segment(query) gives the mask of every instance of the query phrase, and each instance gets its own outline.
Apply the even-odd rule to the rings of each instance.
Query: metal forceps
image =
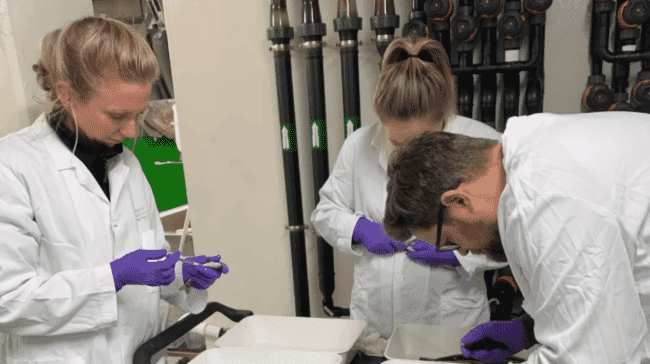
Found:
[[[202,266],[210,268],[218,271],[222,268],[222,264],[219,262],[213,262],[208,258],[206,263],[202,264],[192,261],[188,260],[186,256],[181,255],[178,259],[184,263],[197,266]],[[185,289],[186,293],[189,293],[189,290],[193,282],[192,278],[189,278],[187,282],[181,287],[178,289],[181,290]]]
[[[414,235],[413,235],[403,243],[406,245],[406,250],[413,252],[415,252],[415,249],[411,246],[414,242],[418,240],[418,238]]]

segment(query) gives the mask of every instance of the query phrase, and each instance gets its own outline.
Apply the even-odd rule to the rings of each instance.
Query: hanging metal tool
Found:
[[[403,26],[402,33],[402,37],[406,37],[410,35],[417,35],[423,37],[428,37],[429,33],[427,23],[427,16],[424,10],[424,0],[413,0],[412,9],[409,15],[409,21]]]
[[[449,20],[454,10],[454,6],[452,0],[426,0],[424,6],[425,13],[429,18],[429,23],[428,27],[430,32],[430,38],[437,40],[443,45],[448,55],[451,54],[451,50],[450,27]]]
[[[358,31],[362,29],[362,18],[358,17],[356,0],[339,0],[337,12],[338,17],[334,21],[334,30],[339,33],[340,44],[343,96],[344,118],[344,134],[346,138],[355,130],[360,127],[360,101],[359,78],[358,44],[357,37]]]
[[[496,55],[497,51],[497,17],[503,8],[504,0],[482,0],[477,2],[476,7],[477,15],[482,19],[481,30],[482,60],[482,64],[486,66],[492,66],[496,65],[497,59]],[[481,121],[496,129],[496,110],[497,72],[480,74],[480,82],[481,86],[480,93],[481,107],[479,108]]]
[[[325,103],[325,98],[322,43],[322,37],[326,35],[326,26],[321,20],[319,5],[317,0],[302,0],[302,22],[299,27],[299,35],[303,40],[302,47],[306,54],[309,113],[309,125],[311,133],[312,149],[312,158],[315,204],[317,205],[320,199],[319,192],[329,176]],[[330,316],[341,316],[345,313],[343,309],[333,306],[332,295],[334,291],[334,265],[333,248],[321,237],[317,237],[319,276],[319,287],[323,297],[324,312]]]
[[[394,38],[395,29],[399,27],[399,15],[395,14],[394,0],[375,0],[375,15],[371,19],[371,28],[376,34],[376,43],[381,59],[385,51]]]
[[[474,0],[459,0],[459,7],[456,15],[452,20],[451,27],[453,40],[452,51],[450,58],[452,66],[469,67],[473,66],[473,55],[475,46],[475,42],[478,32],[478,23],[474,17],[473,10],[474,12]],[[457,90],[458,94],[458,112],[460,115],[472,118],[474,94],[474,80],[472,74],[460,74],[458,78]]]
[[[310,317],[310,310],[306,254],[303,216],[297,142],[291,65],[290,42],[294,35],[293,29],[290,25],[286,7],[286,0],[270,0],[270,26],[267,30],[267,37],[273,44],[271,48],[274,56],[280,124],[280,131],[282,147],[288,215],[288,224],[286,228],[289,232],[292,256],[293,278],[296,316]]]

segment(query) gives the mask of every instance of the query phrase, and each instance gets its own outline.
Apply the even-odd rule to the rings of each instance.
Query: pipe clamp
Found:
[[[289,231],[290,232],[295,232],[302,231],[310,229],[310,226],[308,225],[285,225],[285,229]]]
[[[358,42],[355,40],[345,40],[340,42],[340,46],[343,48],[349,48],[356,47],[358,46]]]
[[[274,44],[268,49],[271,51],[289,51],[292,49],[291,45],[287,44]]]
[[[379,42],[391,42],[394,38],[395,37],[391,34],[378,34],[376,37],[376,41]]]
[[[299,44],[299,49],[306,49],[319,48],[324,46],[323,42],[321,41],[307,41]]]

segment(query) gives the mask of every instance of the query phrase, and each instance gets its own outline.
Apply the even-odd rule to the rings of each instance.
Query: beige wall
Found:
[[[198,1],[164,0],[177,105],[184,150],[185,172],[194,233],[196,254],[220,254],[233,270],[210,289],[210,298],[240,309],[252,309],[256,314],[294,315],[292,279],[288,233],[283,228],[287,221],[280,143],[273,59],[266,36],[269,19],[268,1]],[[555,1],[548,13],[546,56],[546,90],[544,111],[566,113],[580,112],[580,99],[588,74],[588,0]],[[333,31],[332,21],[336,16],[336,0],[320,1],[322,17],[327,25],[329,46],[324,50],[330,169],[343,142],[340,61],[335,45],[339,35]],[[311,160],[306,123],[308,116],[304,55],[295,50],[292,55],[294,85],[305,218],[307,222],[314,205],[312,189]],[[374,10],[374,1],[357,1],[364,28],[359,37],[365,43],[360,52],[362,111],[362,125],[376,123],[370,101],[378,73],[379,58],[374,44],[370,44],[370,18]],[[336,252],[335,256],[337,269],[335,304],[348,308],[353,259]],[[309,232],[307,243],[311,310],[312,316],[323,316],[318,288],[315,240]],[[300,1],[289,0],[290,21],[296,32],[300,21]],[[407,20],[410,1],[396,1],[402,24]],[[226,324],[222,319],[212,318],[216,323]]]
[[[50,0],[46,1],[28,0],[0,0],[0,58],[0,137],[13,132],[27,125],[48,107],[45,94],[37,85],[35,74],[31,68],[40,55],[39,43],[44,35],[76,18],[93,14],[92,4],[90,0]]]

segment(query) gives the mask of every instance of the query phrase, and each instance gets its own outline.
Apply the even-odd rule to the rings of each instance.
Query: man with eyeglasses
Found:
[[[449,133],[426,133],[409,141],[392,157],[388,170],[388,194],[384,226],[389,236],[404,242],[413,235],[441,249],[457,249],[460,254],[485,254],[495,260],[508,262],[525,299],[523,307],[534,320],[534,338],[541,344],[528,358],[527,363],[650,363],[650,189],[650,115],[629,112],[610,112],[570,115],[539,114],[509,119],[501,143]],[[492,321],[478,326],[463,338],[460,348],[465,356],[490,362],[500,360],[514,350],[528,348],[534,342],[521,321]],[[488,338],[505,344],[509,349],[472,349],[470,344]]]

